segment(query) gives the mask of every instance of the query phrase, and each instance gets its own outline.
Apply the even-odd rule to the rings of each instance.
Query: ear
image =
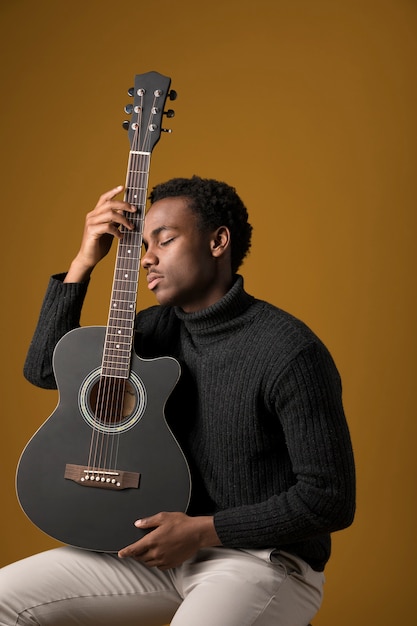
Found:
[[[231,242],[231,238],[229,229],[225,226],[221,226],[214,231],[211,238],[210,243],[211,250],[212,256],[216,257],[220,257],[230,250]]]

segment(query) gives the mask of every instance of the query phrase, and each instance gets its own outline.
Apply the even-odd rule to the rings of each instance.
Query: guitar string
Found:
[[[124,319],[125,333],[128,328],[127,346],[124,353],[119,356],[127,370],[128,375],[120,389],[121,397],[119,398],[120,416],[121,422],[125,417],[123,413],[128,394],[130,366],[132,353],[134,332],[134,323],[136,311],[136,298],[140,267],[140,252],[143,228],[143,214],[146,200],[140,183],[145,159],[142,155],[132,154],[132,165],[130,169],[130,177],[127,200],[137,207],[137,212],[132,220],[135,226],[134,231],[127,231],[125,244],[126,248],[135,250],[127,262],[129,270],[126,274],[128,278],[127,288],[121,291],[128,292],[129,298],[123,300],[129,303],[129,310],[125,310]],[[113,466],[116,467],[120,440],[120,433],[112,438],[112,450]],[[126,409],[126,418],[130,417],[130,411],[135,410],[135,406],[131,407],[127,401]]]
[[[110,434],[112,427],[117,430],[117,425],[120,425],[124,418],[123,414],[127,389],[128,378],[122,378],[115,376],[102,376],[100,380],[97,403],[98,421],[105,424],[109,432],[98,432],[94,449],[95,467],[112,470],[116,469],[120,437],[120,432],[114,435]],[[138,241],[130,241],[134,239],[139,239],[139,252],[129,257],[130,266],[127,273],[131,276],[135,273],[135,281],[129,281],[137,285],[140,267],[140,252],[143,230],[143,220],[146,201],[147,177],[149,173],[149,167],[142,167],[147,158],[141,155],[132,154],[133,150],[131,151],[126,190],[126,200],[138,207],[137,219],[139,229],[135,226],[135,233],[125,229],[122,249],[138,246]],[[136,297],[136,288],[134,294],[134,301],[130,301],[130,307],[133,307],[133,313],[125,310],[126,300],[122,306],[123,330],[119,328],[119,332],[126,333],[126,325],[129,331],[130,355],[133,338],[133,328]],[[118,357],[116,352],[115,362],[117,372],[123,364],[123,354]],[[145,133],[144,144],[148,143],[151,118]],[[121,290],[119,284],[121,277],[116,275],[115,277],[119,293]],[[142,194],[142,198],[135,198],[135,191]],[[134,142],[138,143],[138,132],[136,132]],[[142,123],[138,123],[138,130],[142,127]],[[140,184],[141,176],[146,179]],[[139,109],[138,118],[142,109],[142,105]],[[117,267],[116,271],[120,274],[121,270]],[[117,293],[118,297],[121,301],[121,294]],[[145,151],[145,144],[141,150]],[[126,406],[128,410],[132,407]],[[126,264],[126,257],[123,262]]]
[[[130,362],[125,363],[127,355],[131,354],[132,329],[135,298],[131,299],[134,292],[127,298],[123,283],[127,279],[120,275],[124,271],[129,278],[129,283],[132,284],[138,275],[138,261],[136,251],[132,254],[134,246],[137,246],[137,235],[136,230],[137,214],[135,214],[136,220],[130,214],[129,217],[135,225],[135,231],[123,230],[123,239],[121,245],[121,253],[120,258],[123,269],[119,266],[117,270],[116,285],[117,292],[116,297],[121,306],[117,308],[118,316],[116,321],[119,325],[117,328],[123,335],[122,349],[124,353],[118,351],[117,344],[113,350],[113,363],[115,367],[114,375],[108,379],[109,388],[106,398],[106,411],[116,430],[116,434],[106,434],[105,465],[116,470],[120,436],[116,429],[123,423],[123,413],[127,388]],[[137,168],[136,164],[137,158],[132,150],[129,161],[128,179],[126,185],[126,201],[136,206],[133,189],[136,185],[134,178]],[[113,322],[113,335],[116,330],[116,326]],[[117,377],[122,373],[124,374],[123,378]],[[116,341],[115,335],[112,342]],[[112,424],[108,424],[110,429]],[[127,307],[131,307],[130,311]]]
[[[130,298],[125,303],[129,303],[129,310],[126,309],[124,314],[127,327],[129,331],[127,355],[120,355],[122,362],[126,357],[130,360],[125,364],[130,372],[130,362],[132,353],[133,343],[137,288],[140,269],[140,254],[143,231],[143,218],[145,209],[147,185],[144,177],[149,169],[149,160],[141,153],[137,154],[133,153],[131,166],[129,171],[130,175],[128,190],[127,201],[136,206],[137,210],[133,220],[135,227],[135,231],[127,231],[125,238],[125,247],[133,253],[124,264],[130,265],[128,274],[129,280],[127,292],[130,292]],[[120,410],[120,421],[124,419],[123,411],[127,394],[128,376],[120,388],[121,397],[118,398],[118,406]],[[112,440],[113,448],[112,453],[113,465],[116,469],[120,437],[118,433]],[[126,405],[127,417],[129,417],[129,411],[132,407]],[[140,150],[144,151],[147,146],[142,145]]]
[[[111,378],[113,373],[111,371],[109,376],[105,376],[102,371],[98,384],[95,413],[96,428],[93,428],[91,440],[89,460],[89,469],[114,469],[113,464],[108,462],[103,456],[103,451],[105,447],[104,441],[108,442],[110,436],[105,433],[105,428],[111,428],[111,423],[112,417],[109,413],[109,407],[114,407],[114,402],[110,399],[116,383]],[[132,153],[138,141],[138,135],[141,124],[142,101],[136,111],[138,112],[137,129],[134,134],[129,160],[126,184],[126,192],[125,199],[128,200],[127,195],[129,192],[129,179],[131,167],[131,160]],[[109,333],[112,311],[112,307],[110,307],[109,317],[104,345],[108,346],[109,338]],[[120,281],[120,277],[116,274],[121,272],[116,263],[114,281]],[[126,331],[125,324],[121,324],[124,335]],[[103,370],[105,365],[104,360],[106,355],[104,353],[103,358]],[[104,433],[101,428],[102,423],[104,425]],[[116,415],[113,420],[117,420]]]
[[[133,338],[134,322],[136,299],[136,288],[132,288],[138,281],[140,265],[140,250],[135,250],[140,242],[141,231],[139,227],[143,201],[138,196],[140,186],[137,179],[143,169],[140,164],[143,160],[142,154],[138,157],[134,152],[131,156],[131,163],[129,169],[129,183],[127,187],[127,193],[126,200],[137,207],[137,213],[130,217],[135,226],[135,230],[126,232],[123,239],[124,257],[124,265],[127,269],[124,279],[119,278],[123,284],[119,286],[119,296],[123,303],[122,309],[124,332],[128,331],[127,344],[124,354],[120,353],[119,361],[115,360],[119,369],[127,369],[127,377],[118,383],[118,395],[115,404],[119,413],[115,418],[118,423],[123,422],[125,403],[128,385]],[[116,469],[120,439],[120,432],[111,438],[112,449],[111,450],[112,466]],[[123,280],[126,284],[126,275],[129,279],[126,290]],[[130,407],[126,406],[128,418]],[[133,254],[126,255],[126,251]],[[126,299],[126,291],[129,297]]]

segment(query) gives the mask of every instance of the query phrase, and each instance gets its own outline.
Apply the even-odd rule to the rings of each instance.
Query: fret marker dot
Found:
[[[128,250],[128,254],[131,254],[131,250]]]

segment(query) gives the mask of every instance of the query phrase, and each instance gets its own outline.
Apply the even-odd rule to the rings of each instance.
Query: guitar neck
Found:
[[[129,156],[128,168],[125,189],[125,200],[137,208],[136,213],[128,215],[130,222],[135,226],[132,231],[122,227],[123,239],[119,240],[115,267],[102,366],[102,375],[120,378],[128,378],[130,369],[138,286],[143,235],[143,228],[147,194],[151,153],[131,150]]]
[[[123,124],[128,131],[131,149],[130,148],[125,188],[125,201],[136,207],[137,211],[133,214],[129,212],[128,219],[134,226],[133,231],[121,226],[123,238],[119,240],[109,311],[107,330],[105,339],[102,363],[102,376],[108,377],[128,379],[130,373],[138,284],[139,278],[145,209],[148,192],[148,184],[151,153],[161,134],[161,124],[166,98],[175,99],[177,92],[169,92],[170,78],[155,72],[135,76],[135,85],[128,92],[135,100],[124,108],[127,114],[132,114],[132,120]],[[165,113],[171,118],[175,112],[170,110]]]

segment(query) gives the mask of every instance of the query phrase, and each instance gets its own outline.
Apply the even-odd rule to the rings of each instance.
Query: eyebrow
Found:
[[[160,234],[160,232],[164,231],[165,230],[171,230],[176,228],[172,226],[163,225],[159,227],[154,229],[151,233],[151,236],[154,237]]]

